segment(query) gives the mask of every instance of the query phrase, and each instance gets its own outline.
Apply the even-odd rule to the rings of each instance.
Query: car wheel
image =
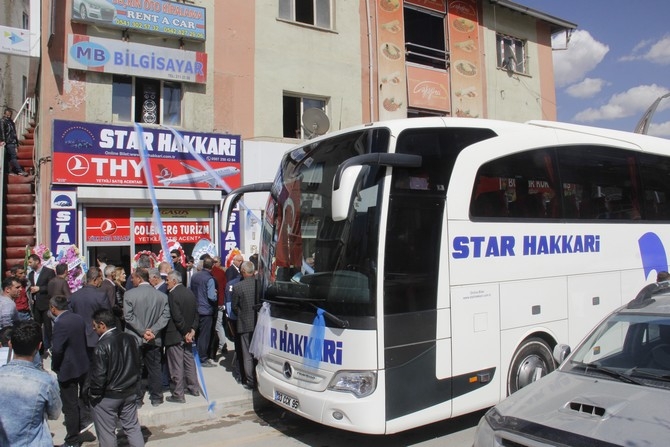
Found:
[[[83,20],[87,20],[88,18],[86,6],[82,4],[80,7],[79,14],[81,19]]]
[[[533,337],[524,341],[517,349],[511,361],[507,382],[507,394],[509,395],[528,385],[538,379],[548,374],[555,369],[555,363],[553,358],[551,349],[545,341],[539,338]]]

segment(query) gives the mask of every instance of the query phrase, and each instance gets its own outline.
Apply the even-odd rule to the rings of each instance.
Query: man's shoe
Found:
[[[255,385],[253,384],[245,383],[244,382],[243,387],[248,390],[252,390],[252,392],[255,388]]]
[[[164,402],[161,400],[152,400],[151,403],[152,406],[156,407],[162,404]]]
[[[94,435],[89,431],[85,431],[85,432],[79,434],[79,440],[81,443],[88,442],[92,442],[97,440],[96,436]]]
[[[173,396],[169,396],[164,399],[168,402],[177,403],[185,403],[185,398],[180,398]]]
[[[29,176],[29,173],[23,170],[19,172],[18,171],[17,175],[27,177],[25,176]]]
[[[195,397],[199,397],[201,392],[197,391],[192,392],[188,391],[185,393]]]
[[[210,359],[205,360],[207,361],[201,362],[201,366],[206,367],[214,367],[218,366],[218,364]]]
[[[86,432],[92,428],[94,427],[94,422],[83,422],[84,427],[80,430],[79,434],[85,433]]]

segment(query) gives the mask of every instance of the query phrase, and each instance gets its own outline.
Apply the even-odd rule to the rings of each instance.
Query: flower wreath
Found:
[[[158,256],[158,260],[161,262],[165,261],[170,263],[171,258],[171,252],[176,249],[179,253],[179,256],[176,261],[173,261],[173,264],[180,263],[178,264],[185,265],[186,263],[186,256],[184,251],[181,245],[178,241],[174,240],[167,240],[168,250],[167,254],[161,249]],[[170,258],[168,261],[168,255]]]
[[[137,252],[133,259],[132,265],[132,269],[133,271],[137,268],[137,264],[139,259],[142,255],[147,255],[150,259],[151,264],[151,268],[154,268],[159,262],[158,257],[154,253],[149,250],[142,250],[144,251]]]
[[[43,244],[39,244],[30,250],[26,250],[26,259],[31,252],[39,256],[43,265],[47,267],[55,270],[56,265],[62,263],[67,264],[68,268],[67,282],[71,291],[74,292],[83,287],[85,280],[85,276],[88,269],[85,259],[81,256],[80,251],[77,246],[72,245],[65,250],[61,250],[58,254],[54,256],[49,248]]]

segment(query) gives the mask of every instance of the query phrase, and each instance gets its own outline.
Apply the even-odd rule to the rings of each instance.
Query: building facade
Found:
[[[279,158],[290,145],[317,134],[377,120],[433,115],[479,117],[520,121],[556,118],[551,41],[552,34],[571,31],[576,25],[505,0],[251,0],[65,0],[40,3],[42,20],[36,147],[36,240],[57,250],[72,244],[82,247],[90,262],[101,251],[128,267],[138,251],[160,252],[162,235],[178,242],[188,254],[202,237],[211,240],[224,256],[234,245],[249,255],[257,250],[264,197],[252,198],[240,210],[234,228],[219,229],[219,203],[228,188],[273,178]],[[155,213],[161,214],[162,228],[156,226]]]

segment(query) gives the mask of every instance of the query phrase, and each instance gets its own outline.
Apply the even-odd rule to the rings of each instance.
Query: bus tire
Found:
[[[539,378],[545,376],[555,369],[555,364],[550,346],[540,338],[532,337],[525,340],[517,349],[510,364],[507,381],[507,396],[528,385]]]

